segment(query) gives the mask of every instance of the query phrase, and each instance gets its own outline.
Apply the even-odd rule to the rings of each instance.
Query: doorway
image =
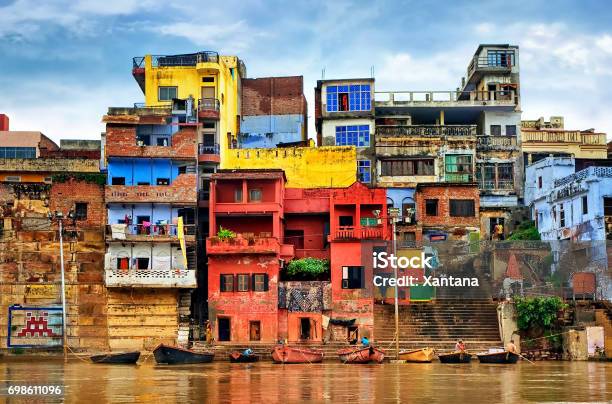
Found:
[[[505,229],[504,224],[504,218],[499,217],[497,218],[490,218],[489,223],[489,232],[490,238],[491,240],[498,239],[503,240],[503,234],[502,232],[501,237],[496,237],[496,235],[495,228],[498,224],[502,226],[502,230],[504,230]]]
[[[307,340],[311,338],[311,325],[310,318],[300,318],[300,339],[305,340]]]
[[[261,339],[261,325],[260,321],[250,321],[249,326],[250,341],[260,341]]]
[[[231,325],[230,318],[218,318],[218,340],[221,341],[231,341]]]
[[[201,98],[204,99],[214,99],[215,97],[215,87],[213,86],[205,86],[201,87]]]

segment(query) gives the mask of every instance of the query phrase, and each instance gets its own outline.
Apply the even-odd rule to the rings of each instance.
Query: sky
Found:
[[[131,74],[132,57],[148,54],[175,54],[214,50],[226,55],[238,55],[246,64],[248,77],[283,75],[303,75],[309,108],[310,135],[313,135],[314,87],[325,71],[325,78],[370,77],[373,68],[377,90],[453,90],[458,87],[476,47],[481,43],[509,43],[520,47],[521,88],[523,120],[562,114],[568,129],[594,128],[612,135],[612,6],[608,1],[459,1],[318,1],[237,1],[71,0],[0,0],[0,112],[10,116],[11,130],[37,130],[57,141],[61,138],[98,139],[104,128],[100,119],[109,106],[128,106],[143,101],[143,94]]]

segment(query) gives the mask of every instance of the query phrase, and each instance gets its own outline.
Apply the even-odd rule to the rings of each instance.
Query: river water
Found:
[[[538,362],[534,365],[524,362],[514,365],[482,365],[476,362],[468,365],[416,364],[348,365],[330,362],[319,364],[291,365],[276,365],[269,362],[250,364],[233,364],[222,362],[202,365],[174,366],[154,365],[152,357],[139,366],[99,365],[73,360],[65,365],[61,360],[13,359],[0,359],[0,402],[82,402],[90,404],[109,402],[161,402],[165,404],[193,402],[223,402],[234,403],[257,402],[275,403],[308,402],[372,402],[397,403],[401,402],[460,403],[597,402],[610,402],[612,398],[612,363],[580,362]],[[8,396],[8,387],[20,385],[58,385],[63,387],[63,396]]]

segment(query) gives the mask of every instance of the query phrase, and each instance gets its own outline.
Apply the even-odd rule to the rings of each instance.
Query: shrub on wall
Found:
[[[317,278],[329,272],[330,268],[329,260],[308,257],[290,261],[287,267],[287,275],[298,278],[311,279]]]
[[[517,228],[508,238],[508,240],[541,240],[540,235],[533,221],[522,221]]]
[[[101,173],[72,173],[68,174],[63,173],[59,174],[52,175],[52,183],[64,183],[70,181],[70,180],[81,181],[89,183],[96,184],[103,187],[106,183],[106,175]]]

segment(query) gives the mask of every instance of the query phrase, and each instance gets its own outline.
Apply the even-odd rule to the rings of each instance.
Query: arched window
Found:
[[[394,208],[394,202],[392,198],[388,197],[387,198],[387,208]]]
[[[402,215],[405,223],[414,223],[416,222],[415,218],[416,210],[415,202],[413,198],[409,197],[405,197],[402,201]]]

